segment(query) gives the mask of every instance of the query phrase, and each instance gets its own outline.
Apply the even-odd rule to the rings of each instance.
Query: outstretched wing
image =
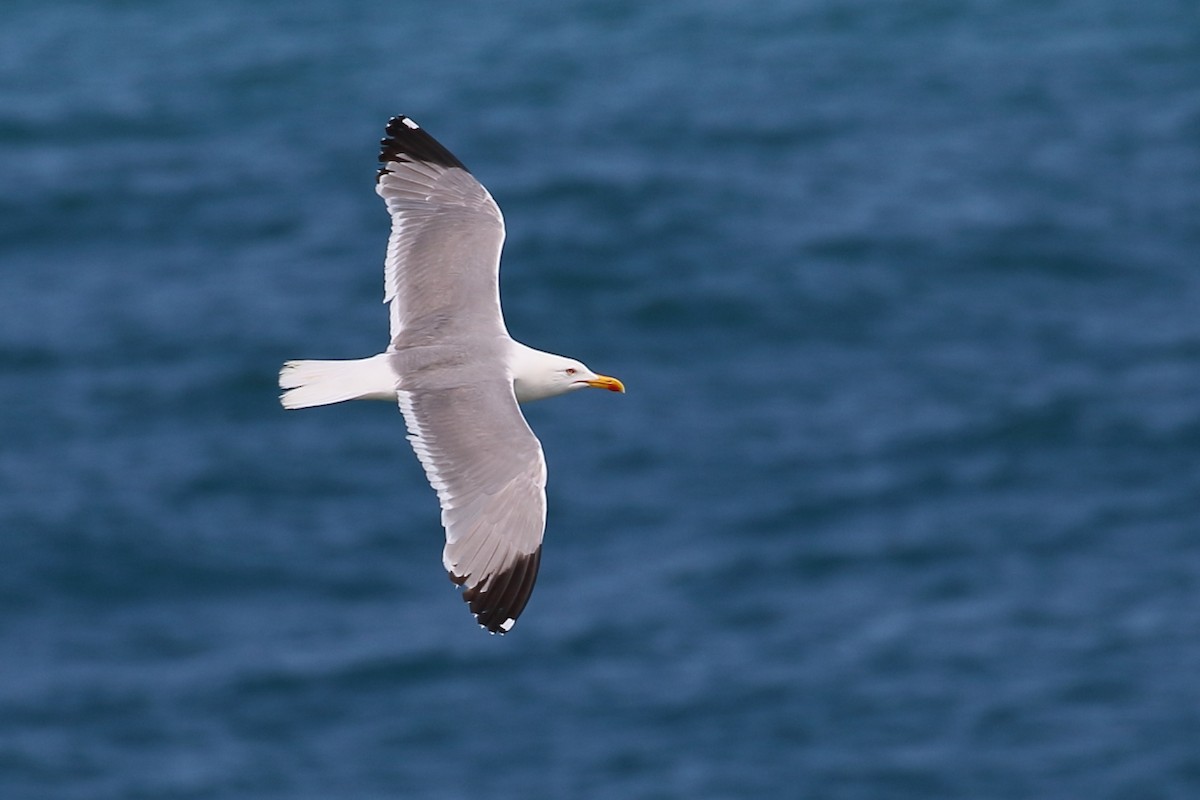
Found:
[[[400,381],[418,388],[402,389],[397,393],[412,445],[440,501],[446,537],[443,561],[452,581],[464,587],[464,597],[479,623],[490,631],[503,633],[510,629],[527,604],[538,572],[546,514],[546,469],[542,448],[520,412],[510,380],[503,376],[476,383],[421,389],[423,372]]]
[[[393,342],[402,331],[415,326],[437,331],[440,336],[452,335],[465,318],[473,327],[489,326],[499,333],[506,333],[499,302],[498,281],[499,260],[505,234],[502,214],[489,193],[449,151],[406,116],[395,116],[389,121],[382,141],[376,191],[384,200],[393,222],[385,262],[385,302],[390,305],[390,335]]]

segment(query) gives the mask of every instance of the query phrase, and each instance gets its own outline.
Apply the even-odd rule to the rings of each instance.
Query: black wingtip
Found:
[[[533,553],[516,558],[507,569],[491,576],[488,580],[464,591],[463,597],[479,624],[490,632],[504,634],[510,630],[526,606],[533,590],[540,564],[541,549],[540,545]],[[467,579],[450,573],[450,579],[460,586]]]
[[[388,164],[420,162],[435,164],[447,168],[467,169],[454,155],[407,116],[400,115],[390,118],[385,128],[386,135],[380,142],[381,149],[379,159],[381,166],[378,173],[378,178],[389,173]]]

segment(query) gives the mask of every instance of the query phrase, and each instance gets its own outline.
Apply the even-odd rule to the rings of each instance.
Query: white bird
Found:
[[[541,446],[517,405],[591,386],[624,393],[620,380],[594,373],[579,361],[531,348],[510,338],[501,313],[498,284],[499,259],[505,235],[502,214],[491,196],[456,157],[409,118],[398,115],[386,124],[376,188],[393,220],[385,261],[385,301],[390,307],[390,343],[383,353],[359,360],[305,360],[285,362],[280,373],[281,404],[289,410],[361,399],[398,401],[413,448],[439,498],[446,539],[442,562],[481,626],[494,633],[507,633],[525,608],[538,572],[546,515],[546,466]]]

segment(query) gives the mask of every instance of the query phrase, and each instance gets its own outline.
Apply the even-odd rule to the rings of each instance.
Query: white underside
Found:
[[[367,358],[350,360],[299,360],[285,362],[279,376],[279,385],[284,391],[280,397],[281,404],[288,410],[333,404],[356,399],[397,401],[398,376],[390,363],[391,351]],[[512,378],[514,390],[518,403],[525,403],[566,393],[584,387],[586,378],[596,377],[587,367],[575,360],[537,350],[510,339],[503,367]]]

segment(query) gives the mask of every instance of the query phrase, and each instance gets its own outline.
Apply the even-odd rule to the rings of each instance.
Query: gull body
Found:
[[[541,447],[517,405],[590,387],[624,392],[620,380],[595,373],[578,360],[531,348],[509,337],[499,304],[498,271],[504,231],[502,214],[488,192],[452,154],[407,117],[393,117],[382,141],[376,192],[384,199],[393,222],[386,255],[384,302],[390,306],[390,341],[385,351],[365,359],[288,361],[280,371],[281,405],[290,410],[361,399],[396,401],[403,413],[410,442],[440,500],[446,539],[442,562],[482,626],[494,633],[507,633],[526,606],[536,578],[545,523],[546,466]]]

